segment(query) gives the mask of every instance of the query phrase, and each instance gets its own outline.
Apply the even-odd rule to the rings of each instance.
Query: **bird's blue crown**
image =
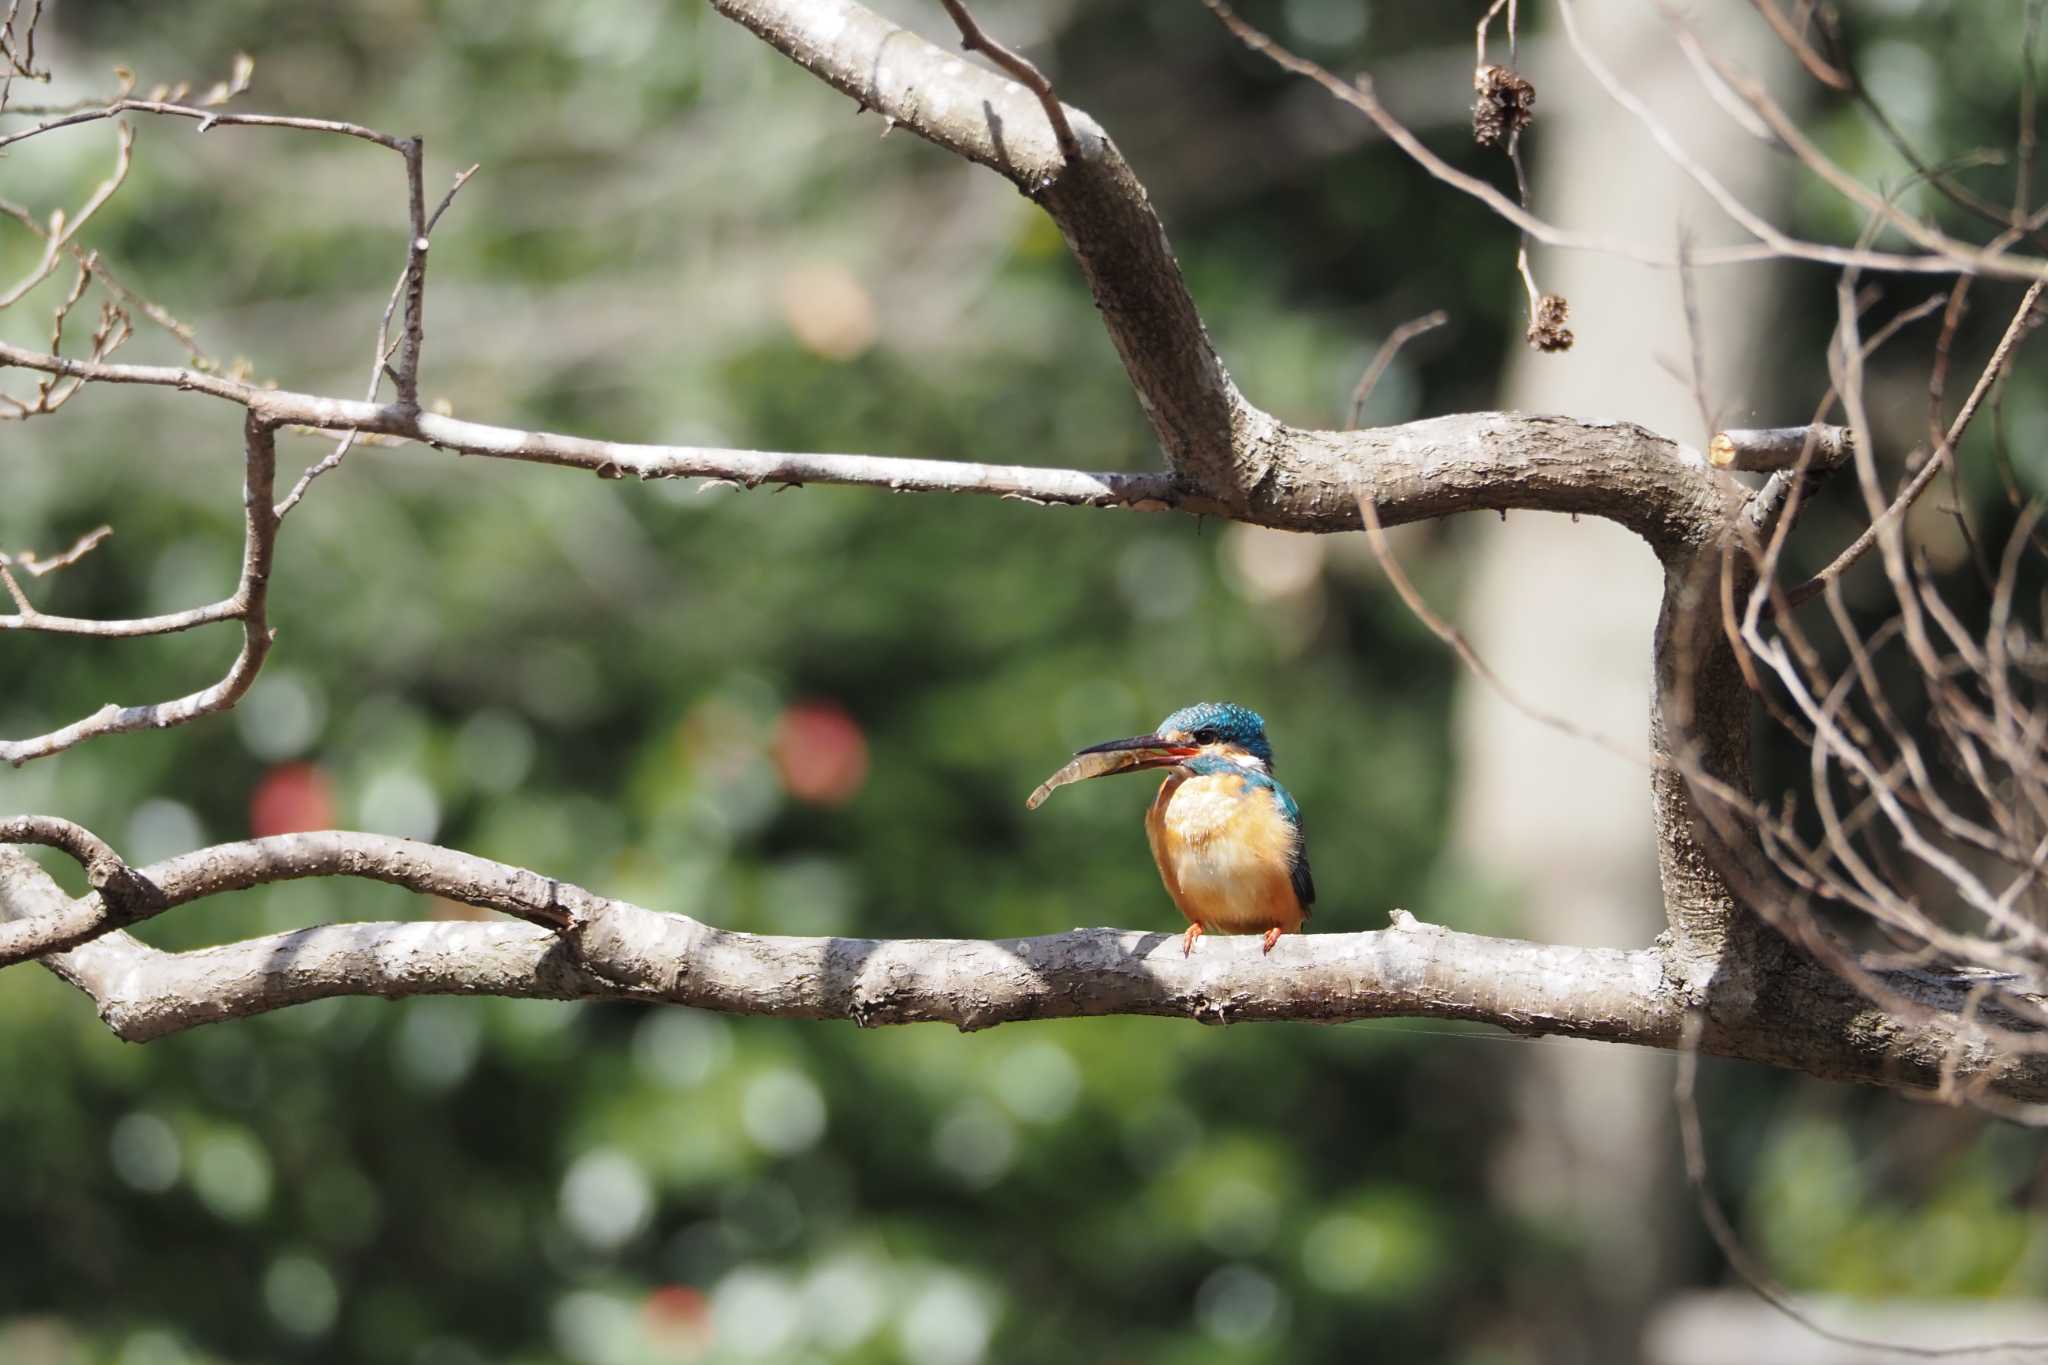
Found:
[[[1218,744],[1243,749],[1270,766],[1272,759],[1272,750],[1266,737],[1264,721],[1259,714],[1247,708],[1227,702],[1205,702],[1181,708],[1165,718],[1157,728],[1157,733],[1186,733],[1202,744]]]

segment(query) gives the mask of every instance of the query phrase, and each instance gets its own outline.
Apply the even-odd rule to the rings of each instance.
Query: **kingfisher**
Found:
[[[1158,768],[1168,771],[1145,817],[1146,836],[1166,890],[1189,923],[1182,940],[1185,957],[1204,933],[1263,933],[1263,952],[1270,952],[1282,933],[1301,932],[1315,897],[1299,807],[1272,774],[1272,752],[1260,714],[1233,703],[1205,702],[1169,714],[1152,733],[1089,746],[1033,792],[1026,805],[1035,810],[1057,786],[1112,773]]]

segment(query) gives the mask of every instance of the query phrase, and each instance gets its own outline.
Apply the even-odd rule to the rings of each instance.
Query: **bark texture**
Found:
[[[61,932],[69,950],[43,952],[42,964],[86,994],[118,1037],[141,1043],[199,1026],[336,996],[492,995],[552,999],[624,999],[785,1018],[849,1021],[864,1027],[932,1022],[973,1030],[1024,1020],[1131,1014],[1183,1017],[1214,1024],[1268,1020],[1338,1021],[1391,1016],[1466,1019],[1529,1035],[1558,1035],[1675,1048],[1689,1003],[1658,950],[1575,948],[1450,931],[1395,911],[1387,931],[1285,938],[1267,955],[1256,938],[1218,938],[1183,957],[1178,934],[1097,928],[1008,940],[805,938],[738,933],[609,898],[505,864],[392,837],[329,830],[217,846],[131,871],[155,892],[147,912],[106,908],[98,891],[73,901],[41,867],[14,849],[0,848],[0,924]],[[1929,1017],[1910,1024],[1862,999],[1845,983],[1817,969],[1779,976],[1737,1026],[1709,1019],[1702,1048],[1845,1080],[1933,1088],[1944,1076],[2016,1099],[2048,1098],[2048,1056],[2015,1057],[1961,1045],[1944,1019],[1964,1010],[1968,989],[1927,976],[1901,977]],[[316,875],[363,877],[510,914],[529,923],[449,921],[340,923],[179,953],[156,951],[118,927],[208,895]],[[97,916],[97,933],[77,942],[79,915]]]

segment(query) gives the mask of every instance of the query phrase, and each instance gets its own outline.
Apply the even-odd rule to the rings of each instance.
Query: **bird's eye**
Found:
[[[1212,728],[1203,728],[1194,732],[1193,737],[1198,744],[1206,745],[1216,743],[1220,737],[1217,731]]]

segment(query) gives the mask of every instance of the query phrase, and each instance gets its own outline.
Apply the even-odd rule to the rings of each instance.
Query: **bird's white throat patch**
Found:
[[[1206,757],[1220,758],[1248,770],[1263,773],[1269,772],[1267,761],[1249,751],[1231,746],[1219,745],[1202,746],[1201,754]]]

